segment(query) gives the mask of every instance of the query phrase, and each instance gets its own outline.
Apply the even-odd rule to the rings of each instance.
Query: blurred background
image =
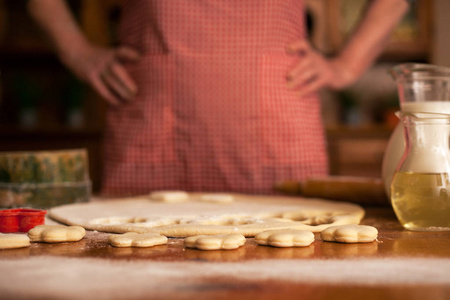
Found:
[[[52,149],[85,148],[89,151],[90,174],[94,185],[94,192],[98,191],[101,174],[102,140],[105,105],[88,87],[74,78],[59,62],[43,35],[27,14],[24,1],[10,0],[0,0],[0,151],[48,150]],[[397,27],[386,50],[373,67],[352,88],[339,92],[323,91],[321,95],[328,140],[331,173],[335,175],[347,175],[381,177],[381,162],[388,139],[397,122],[394,112],[399,108],[396,87],[388,72],[392,66],[405,62],[419,62],[450,66],[450,19],[446,14],[450,9],[450,0],[415,0],[409,13]],[[366,1],[360,0],[307,0],[309,27],[311,41],[316,48],[327,55],[333,55],[342,47],[356,25],[363,11]],[[120,0],[69,0],[70,7],[88,37],[99,44],[113,46],[116,42],[116,30],[120,17]]]

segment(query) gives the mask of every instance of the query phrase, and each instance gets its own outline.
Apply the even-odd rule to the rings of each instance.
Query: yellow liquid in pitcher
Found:
[[[405,228],[410,230],[435,231],[450,230],[450,178],[448,173],[423,173],[395,172],[391,186],[391,202],[398,219]]]

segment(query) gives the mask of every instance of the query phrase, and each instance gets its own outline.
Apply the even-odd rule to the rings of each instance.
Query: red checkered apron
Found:
[[[127,195],[147,193],[153,190],[172,189],[191,191],[214,191],[264,194],[271,193],[274,183],[281,180],[301,179],[311,175],[323,175],[328,172],[326,151],[319,99],[316,95],[299,98],[286,87],[286,73],[300,59],[286,54],[285,46],[305,36],[303,2],[298,0],[129,0],[124,4],[123,17],[120,33],[121,42],[138,50],[143,56],[140,62],[127,67],[139,86],[139,94],[133,103],[109,108],[107,115],[103,195]]]

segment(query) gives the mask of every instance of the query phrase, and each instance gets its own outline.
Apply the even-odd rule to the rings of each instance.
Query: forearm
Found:
[[[340,54],[337,58],[340,63],[345,64],[347,70],[356,78],[363,74],[380,54],[386,46],[389,41],[390,35],[395,27],[410,7],[406,0],[373,0],[369,7],[363,20]]]
[[[28,7],[29,12],[51,40],[62,62],[80,79],[91,85],[105,100],[114,105],[133,99],[137,92],[137,86],[123,65],[125,63],[136,62],[139,58],[139,54],[135,51],[127,47],[112,48],[96,46],[87,40],[72,15],[64,0],[29,0]]]
[[[28,10],[33,19],[36,21],[46,34],[52,43],[57,53],[63,61],[71,60],[72,56],[77,55],[87,43],[87,40],[77,24],[64,0],[30,0],[28,4]]]

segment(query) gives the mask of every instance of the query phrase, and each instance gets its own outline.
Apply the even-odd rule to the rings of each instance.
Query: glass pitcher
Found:
[[[404,152],[394,173],[391,185],[391,201],[395,212],[401,224],[407,229],[412,230],[431,231],[450,230],[450,151],[449,147],[450,129],[450,114],[422,113],[399,112],[398,116],[400,117],[406,143]]]
[[[450,114],[450,68],[426,64],[407,63],[396,66],[390,71],[397,85],[401,111],[414,113],[417,112],[440,113]],[[402,130],[402,125],[398,124],[390,138],[383,158],[382,169],[382,176],[385,189],[389,197],[390,194],[390,186],[395,169],[405,149],[405,143]]]

